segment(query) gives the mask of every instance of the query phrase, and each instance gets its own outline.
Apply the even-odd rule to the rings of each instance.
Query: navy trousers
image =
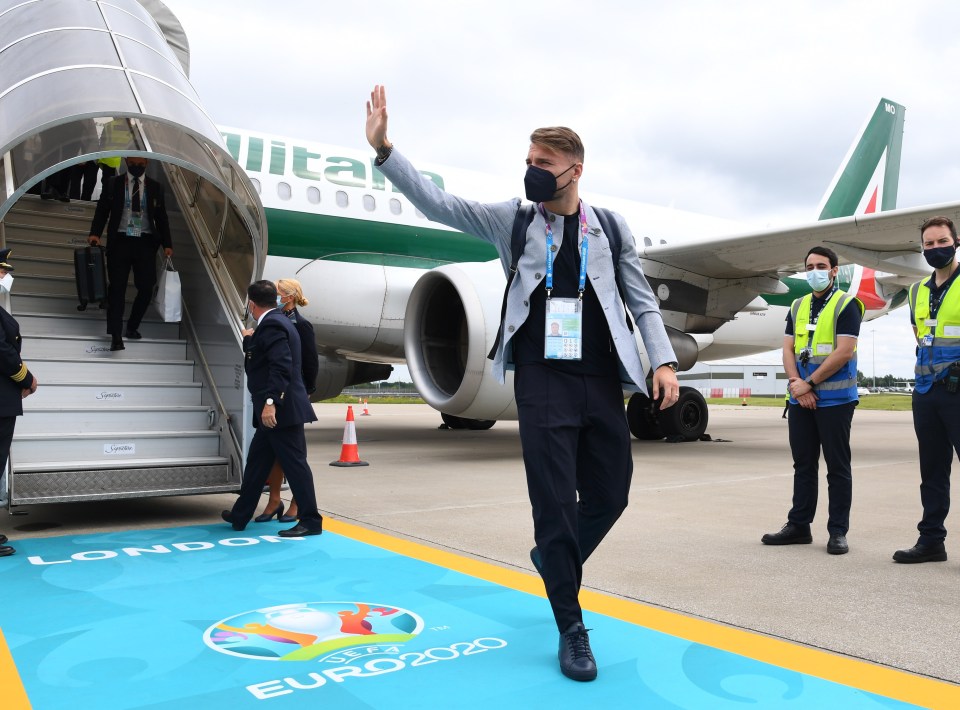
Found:
[[[818,497],[818,474],[821,449],[827,466],[827,479],[829,500],[827,529],[830,534],[847,534],[849,527],[849,518],[852,499],[852,485],[850,435],[853,414],[857,401],[844,404],[810,410],[791,403],[788,420],[789,438],[794,464],[793,506],[788,515],[788,522],[808,526],[814,519]]]
[[[920,490],[923,515],[918,527],[920,544],[931,545],[944,542],[946,535],[945,520],[949,511],[950,501],[950,476],[952,461],[955,454],[960,455],[960,393],[949,393],[944,385],[935,383],[928,392],[921,394],[914,391],[912,399],[913,421],[918,442],[921,480]]]
[[[270,429],[259,425],[249,446],[240,494],[232,510],[232,521],[245,524],[253,517],[264,485],[275,460],[280,462],[294,498],[298,503],[299,523],[312,530],[322,530],[322,517],[317,508],[313,475],[308,463],[304,429],[304,424]]]
[[[535,541],[541,557],[546,592],[560,632],[583,618],[578,598],[582,576],[582,566],[626,508],[633,467],[629,430],[626,421],[622,390],[616,370],[609,376],[598,377],[566,374],[540,364],[518,366],[515,375],[515,391],[522,448],[533,517]]]

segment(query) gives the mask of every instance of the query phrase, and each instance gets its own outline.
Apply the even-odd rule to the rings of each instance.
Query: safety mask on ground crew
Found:
[[[825,290],[829,287],[831,280],[830,270],[811,270],[806,272],[806,278],[811,288],[814,292],[821,292]]]
[[[952,246],[932,248],[923,251],[923,255],[928,264],[935,269],[939,269],[944,268],[954,262],[956,253],[957,245]]]
[[[570,185],[572,179],[560,189],[557,185],[557,178],[575,167],[576,162],[557,176],[546,170],[529,164],[524,180],[525,193],[528,200],[535,203],[546,202],[552,200],[558,191]]]
[[[10,273],[8,273],[0,279],[0,292],[10,293],[12,289],[14,278]]]

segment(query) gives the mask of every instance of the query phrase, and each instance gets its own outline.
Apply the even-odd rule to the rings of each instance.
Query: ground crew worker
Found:
[[[926,220],[920,228],[924,258],[934,270],[929,279],[913,284],[909,292],[911,319],[917,341],[914,390],[912,396],[913,422],[918,441],[921,480],[920,491],[923,515],[918,525],[919,539],[914,547],[896,551],[892,558],[899,563],[916,563],[946,560],[944,522],[949,510],[950,471],[955,450],[960,450],[960,290],[954,286],[958,272],[956,252],[958,244],[957,230],[949,217],[935,216]]]
[[[105,151],[114,151],[137,149],[130,127],[128,119],[117,118],[104,125],[100,137],[100,150]],[[118,172],[121,162],[120,156],[101,157],[98,162],[101,172],[101,189],[105,187],[110,178],[114,177]]]
[[[829,505],[827,551],[831,554],[843,554],[849,551],[847,540],[852,493],[850,434],[853,412],[858,403],[856,345],[864,308],[859,299],[840,290],[837,285],[838,259],[836,253],[826,247],[814,247],[808,252],[805,263],[812,293],[794,301],[788,314],[783,349],[783,361],[790,393],[788,425],[790,445],[794,462],[794,482],[793,503],[787,522],[779,532],[763,535],[762,542],[768,545],[809,544],[812,540],[810,526],[815,516],[818,494],[818,471],[821,448],[827,465]]]

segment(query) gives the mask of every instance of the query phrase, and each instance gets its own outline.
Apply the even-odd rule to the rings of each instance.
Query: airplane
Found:
[[[262,278],[298,277],[311,304],[300,310],[314,325],[321,361],[316,400],[337,396],[348,385],[388,378],[394,364],[406,363],[418,391],[451,428],[487,429],[498,419],[516,419],[510,376],[504,387],[494,380],[485,357],[496,335],[505,278],[495,249],[484,242],[428,220],[375,168],[371,151],[362,151],[220,126],[229,153],[247,171],[266,209],[270,247]],[[644,270],[657,297],[682,371],[696,363],[767,351],[781,346],[785,315],[792,300],[810,291],[803,276],[796,276],[808,247],[825,241],[816,230],[752,230],[732,221],[584,192],[587,202],[620,211],[634,231]],[[819,206],[820,221],[895,209],[905,109],[893,101],[881,99],[854,141]],[[840,286],[863,300],[869,320],[905,303],[907,284],[928,272],[918,255],[898,251],[888,256],[846,245],[839,252],[876,262],[871,265],[845,264],[839,275]],[[639,438],[698,439],[709,421],[706,402],[697,390],[684,386],[678,404],[660,413],[645,395],[633,393],[626,411],[632,433]],[[516,193],[516,182],[449,167],[422,165],[422,174],[444,190],[481,201],[501,201]],[[789,242],[792,257],[779,256]],[[704,263],[707,252],[715,257],[713,263]]]

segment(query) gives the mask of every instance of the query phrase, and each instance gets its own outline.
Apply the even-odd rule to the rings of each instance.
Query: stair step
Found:
[[[57,432],[70,433],[80,431],[85,433],[147,430],[158,431],[207,430],[211,423],[211,408],[203,406],[124,406],[106,407],[34,407],[29,410],[29,415],[18,420],[16,434],[40,434],[53,435]]]
[[[124,339],[126,349],[118,351],[110,351],[111,337],[105,335],[81,335],[71,336],[35,335],[23,339],[21,353],[24,359],[30,361],[51,358],[105,358],[129,360],[146,357],[165,360],[183,360],[186,356],[186,341],[141,338],[140,340]]]
[[[59,255],[53,256],[29,256],[16,251],[16,280],[32,276],[59,276],[68,275],[73,277],[74,270],[72,250]]]
[[[14,309],[14,314],[19,324],[24,343],[36,336],[51,336],[104,335],[106,326],[105,314],[97,308],[89,308],[84,311],[75,311],[71,314],[22,313]],[[167,340],[179,340],[179,323],[166,323],[157,319],[145,319],[141,324],[139,330],[145,339],[152,338]],[[76,299],[69,301],[75,310]]]
[[[194,362],[190,360],[173,362],[154,359],[133,359],[124,356],[126,350],[109,354],[121,357],[94,357],[82,359],[72,358],[48,358],[32,359],[28,361],[28,368],[38,376],[41,386],[46,382],[74,382],[78,380],[101,381],[111,382],[117,385],[124,383],[155,382],[184,382],[193,380]]]
[[[101,309],[97,303],[90,303],[84,311],[77,311],[78,301],[75,288],[70,294],[61,293],[21,292],[18,287],[19,283],[15,285],[16,293],[11,296],[11,313],[16,316],[22,313],[31,313],[55,315],[74,315],[99,319],[105,321],[105,309]],[[148,320],[158,320],[155,310],[151,307],[147,311],[146,316]],[[129,305],[134,301],[128,288],[125,312],[129,312]]]
[[[18,262],[24,258],[51,258],[68,261],[72,264],[73,253],[76,248],[88,246],[86,236],[79,235],[58,241],[45,241],[32,239],[33,233],[25,234],[12,239],[9,225],[6,229],[7,236],[5,244],[13,250],[13,255]]]
[[[79,462],[94,462],[92,466],[101,465],[103,461],[125,461],[139,459],[162,459],[174,451],[180,456],[195,457],[210,457],[219,455],[219,431],[197,431],[100,432],[92,433],[21,434],[15,433],[11,451],[12,460],[24,463],[57,463],[61,468],[66,462],[74,466]]]
[[[88,407],[98,412],[120,406],[200,406],[202,399],[202,385],[197,382],[187,381],[118,383],[115,379],[89,382],[58,382],[41,379],[38,390],[23,402],[25,412],[32,413],[35,408],[62,406]],[[17,424],[25,422],[29,417],[24,417]]]
[[[237,466],[221,456],[201,458],[178,458],[158,460],[126,460],[119,465],[106,462],[77,462],[77,466],[84,466],[81,470],[57,464],[40,463],[13,467],[11,498],[14,505],[39,503],[85,501],[179,494],[233,492],[239,488],[239,475],[230,473]]]
[[[42,275],[24,274],[16,276],[16,287],[18,294],[51,294],[63,296],[71,295],[76,297],[77,292],[76,281],[71,269],[67,275]],[[135,295],[136,291],[132,283],[127,282],[126,297],[131,300]]]

